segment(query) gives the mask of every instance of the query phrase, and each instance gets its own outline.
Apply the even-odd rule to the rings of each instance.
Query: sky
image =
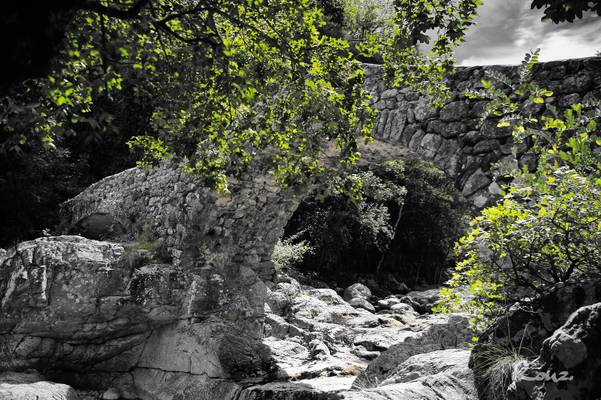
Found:
[[[547,61],[594,56],[596,52],[601,51],[601,18],[593,13],[585,14],[585,18],[569,23],[554,24],[552,21],[542,22],[543,9],[530,10],[530,0],[484,0],[484,4],[479,9],[476,25],[472,27],[463,44],[456,51],[457,65],[517,64],[522,60],[525,53],[536,48],[541,48],[540,61]]]

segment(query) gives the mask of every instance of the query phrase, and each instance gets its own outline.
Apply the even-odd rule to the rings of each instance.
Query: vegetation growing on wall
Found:
[[[455,251],[460,259],[450,282],[452,289],[444,289],[441,309],[463,308],[475,313],[476,328],[484,328],[491,319],[501,314],[506,308],[518,303],[525,307],[532,306],[538,296],[547,292],[556,284],[573,282],[601,272],[601,200],[601,141],[598,136],[598,125],[601,120],[601,103],[595,99],[560,109],[544,101],[554,93],[531,82],[531,73],[537,62],[538,52],[527,56],[521,68],[519,82],[514,82],[500,74],[492,75],[490,80],[482,81],[485,89],[468,93],[471,98],[483,98],[491,100],[485,110],[485,117],[499,118],[498,126],[512,126],[514,139],[518,143],[531,139],[538,162],[536,170],[519,169],[506,164],[499,166],[499,173],[511,174],[513,182],[505,188],[504,197],[495,205],[486,209],[472,221],[469,233],[458,241]],[[543,105],[546,111],[540,116],[532,115],[533,105]],[[524,108],[514,102],[514,98],[528,98]]]

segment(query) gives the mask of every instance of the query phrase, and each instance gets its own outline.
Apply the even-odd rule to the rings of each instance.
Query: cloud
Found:
[[[485,0],[484,4],[480,9],[476,24],[468,34],[465,42],[457,49],[456,54],[459,65],[518,64],[526,52],[541,48],[541,60],[546,61],[570,58],[586,57],[594,55],[597,51],[601,51],[601,18],[593,14],[586,15],[584,19],[569,23],[556,24],[541,21],[542,10],[530,10],[530,0]]]

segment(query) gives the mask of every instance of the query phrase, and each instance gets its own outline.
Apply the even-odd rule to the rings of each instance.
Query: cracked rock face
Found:
[[[522,364],[518,374],[514,378],[507,398],[514,400],[525,400],[533,398],[544,400],[557,399],[571,399],[575,400],[596,399],[601,395],[601,383],[598,378],[601,374],[601,302],[577,309],[560,328],[544,341],[541,350],[536,359]]]
[[[37,369],[54,379],[84,386],[104,385],[115,380],[127,397],[135,397],[156,380],[179,382],[192,378],[196,387],[204,385],[212,386],[219,380],[237,380],[263,374],[270,368],[269,355],[259,341],[265,293],[265,286],[252,269],[238,265],[202,268],[192,271],[168,264],[148,264],[132,255],[133,251],[118,244],[91,240],[76,236],[45,237],[23,243],[6,253],[0,260],[0,369],[5,370]]]

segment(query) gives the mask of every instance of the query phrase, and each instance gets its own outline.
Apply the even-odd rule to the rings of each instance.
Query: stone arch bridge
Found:
[[[61,374],[61,381],[118,386],[135,397],[148,397],[160,387],[209,393],[206,398],[232,398],[239,382],[265,367],[260,344],[267,286],[276,273],[270,260],[273,247],[304,194],[281,189],[259,173],[243,176],[233,183],[232,196],[219,196],[204,187],[201,181],[168,165],[147,171],[137,167],[103,179],[63,205],[63,232],[101,241],[72,236],[42,238],[21,244],[0,257],[0,370],[35,368]],[[459,190],[478,207],[499,190],[490,172],[490,164],[511,155],[511,133],[486,124],[478,128],[478,115],[484,104],[467,102],[460,94],[468,87],[476,87],[483,77],[484,67],[460,68],[450,81],[454,97],[440,110],[430,110],[424,100],[411,91],[386,89],[377,66],[368,66],[369,86],[380,114],[375,134],[379,141],[365,150],[367,157],[377,160],[396,158],[407,149],[441,167],[456,183]],[[601,58],[541,64],[535,76],[557,94],[552,101],[562,104],[598,93],[601,80]],[[159,244],[161,259],[145,259],[144,250]],[[529,163],[526,148],[519,156],[521,163]],[[491,67],[513,72],[512,67]]]

